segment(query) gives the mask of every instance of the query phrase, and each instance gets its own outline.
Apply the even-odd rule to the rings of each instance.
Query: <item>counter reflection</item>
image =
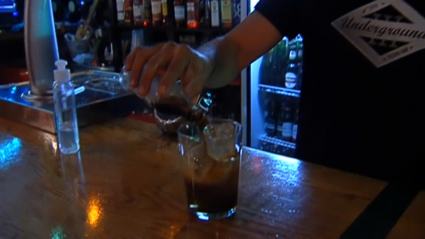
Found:
[[[85,177],[81,154],[79,151],[78,153],[69,155],[60,154],[60,165],[61,171],[60,175],[62,179],[66,194],[67,194],[65,210],[67,214],[67,219],[61,224],[53,229],[51,238],[57,239],[62,238],[83,238],[86,233],[86,221],[92,220],[94,214],[92,211],[89,215],[87,211],[91,202],[87,200],[87,195]]]
[[[54,228],[51,233],[51,239],[63,239],[67,237],[65,231],[63,227],[59,226],[59,227]]]
[[[42,135],[42,139],[44,143],[44,145],[55,157],[58,153],[58,147],[57,140],[56,136],[46,133]]]
[[[0,170],[7,170],[11,165],[16,163],[20,161],[19,154],[20,151],[22,146],[20,139],[14,137],[14,138],[10,139],[0,140]]]
[[[102,210],[101,204],[98,196],[93,195],[90,199],[88,204],[87,211],[87,223],[88,223],[90,227],[95,228],[97,227],[101,218],[103,213]]]

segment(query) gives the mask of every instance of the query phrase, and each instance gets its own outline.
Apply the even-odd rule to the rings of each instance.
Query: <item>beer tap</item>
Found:
[[[25,1],[24,16],[24,36],[26,57],[26,61],[30,82],[30,95],[37,95],[39,96],[52,94],[53,76],[53,72],[55,68],[55,63],[59,58],[57,42],[51,0],[29,0]]]

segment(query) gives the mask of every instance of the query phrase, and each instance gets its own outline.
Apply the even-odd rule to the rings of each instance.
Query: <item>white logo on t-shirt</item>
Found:
[[[425,48],[425,19],[413,8],[405,2],[401,0],[378,0],[363,6],[347,14],[332,22],[331,24],[366,57],[377,67],[381,67]]]

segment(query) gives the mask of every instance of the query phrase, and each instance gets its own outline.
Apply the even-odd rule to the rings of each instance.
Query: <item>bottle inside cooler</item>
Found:
[[[258,106],[252,105],[252,127],[254,131],[251,136],[258,138],[252,142],[258,142],[258,144],[253,146],[265,151],[291,157],[295,157],[295,152],[298,129],[298,124],[299,100],[301,92],[303,49],[303,39],[300,34],[290,41],[286,36],[274,47],[259,60],[257,74],[252,77],[257,77],[258,91],[259,91],[257,96]],[[254,129],[259,121],[263,122],[262,132]],[[255,112],[256,109],[261,112],[262,119],[258,119],[259,112]]]

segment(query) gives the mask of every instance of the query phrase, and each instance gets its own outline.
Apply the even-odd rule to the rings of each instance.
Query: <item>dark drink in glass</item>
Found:
[[[225,218],[232,216],[235,212],[237,207],[240,164],[242,126],[238,123],[227,120],[220,120],[219,126],[217,126],[217,120],[212,119],[202,132],[194,123],[188,123],[179,127],[179,146],[182,157],[184,181],[189,211],[196,215],[201,220],[211,220]],[[214,129],[210,130],[212,126]]]
[[[231,155],[227,159],[218,161],[210,157],[204,152],[204,161],[209,161],[195,171],[193,166],[189,166],[185,171],[184,178],[188,205],[189,209],[197,215],[199,219],[204,220],[219,218],[229,217],[235,212],[238,198],[238,188],[240,160],[239,154],[235,149],[235,154]]]

